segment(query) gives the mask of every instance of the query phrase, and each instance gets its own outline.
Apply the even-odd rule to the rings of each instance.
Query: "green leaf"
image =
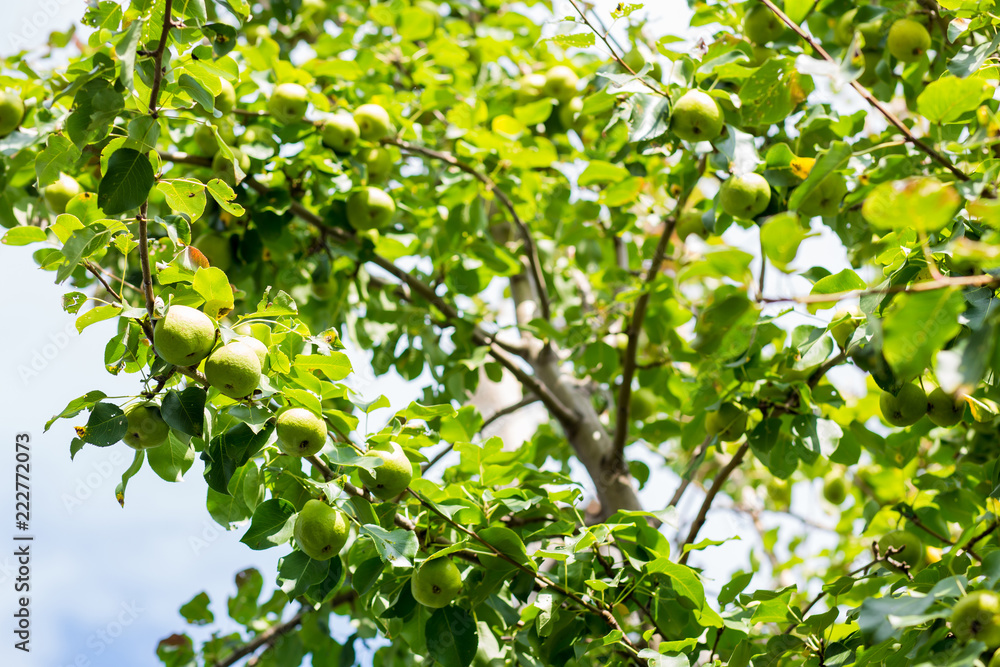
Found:
[[[240,204],[234,202],[236,197],[235,193],[229,185],[217,178],[213,178],[208,182],[207,187],[208,191],[218,204],[222,208],[233,215],[239,217],[244,216],[245,210]],[[244,172],[240,171],[237,175],[241,179]]]
[[[181,391],[173,390],[167,392],[163,399],[161,407],[161,414],[164,420],[170,427],[188,435],[199,437],[203,434],[204,418],[204,410],[207,398],[207,392],[199,386],[189,386]]]
[[[580,175],[578,183],[581,187],[585,187],[596,184],[618,182],[630,176],[629,171],[623,166],[599,160],[592,160]]]
[[[132,464],[122,475],[120,483],[116,486],[115,495],[120,506],[124,509],[125,501],[125,491],[129,480],[137,474],[141,470],[142,464],[145,458],[145,450],[137,450],[135,454]]]
[[[444,667],[468,667],[476,655],[479,645],[479,638],[476,621],[468,611],[460,607],[450,606],[436,610],[426,622],[424,633],[428,654]]]
[[[102,447],[109,446],[118,442],[124,437],[127,431],[128,422],[122,410],[115,404],[100,402],[93,407],[87,424],[85,428],[85,433],[80,435],[85,442]]]
[[[909,293],[900,295],[885,315],[883,320],[884,330],[883,353],[896,375],[903,380],[918,377],[926,369],[932,367],[935,355],[962,329],[958,317],[965,311],[965,302],[959,289],[942,289],[933,291]]]
[[[208,447],[201,455],[206,464],[204,475],[209,486],[219,493],[229,494],[228,484],[235,471],[245,464],[263,448],[272,435],[274,427],[271,423],[258,432],[254,432],[248,425],[241,423],[212,439]]]
[[[796,214],[785,212],[769,218],[761,227],[760,236],[763,249],[766,256],[780,270],[787,272],[788,267],[795,258],[800,244],[809,235],[802,227]]]
[[[588,48],[594,46],[595,42],[595,35],[591,32],[585,33],[563,34],[548,38],[542,41],[550,41],[564,48]]]
[[[696,572],[689,567],[675,563],[666,557],[660,557],[646,564],[645,569],[648,574],[663,573],[671,579],[674,590],[680,595],[688,599],[700,610],[705,604],[704,588]]]
[[[419,543],[414,532],[399,528],[389,531],[377,525],[367,524],[360,527],[359,534],[371,537],[380,556],[384,562],[396,567],[410,567],[419,547]]]
[[[965,79],[946,77],[929,83],[917,98],[917,111],[933,123],[955,123],[963,116],[975,110],[983,100],[992,96],[992,89],[987,82],[977,77]]]
[[[44,431],[48,431],[52,424],[59,419],[74,417],[82,411],[86,409],[90,409],[107,396],[103,392],[95,390],[90,392],[71,401],[62,412],[54,416],[47,421],[44,427]]]
[[[349,358],[345,353],[335,351],[328,355],[297,355],[292,366],[307,371],[319,370],[330,380],[335,382],[345,379],[353,370]]]
[[[743,102],[742,117],[745,125],[749,126],[774,124],[784,120],[806,96],[812,89],[811,80],[800,75],[794,68],[794,61],[789,58],[770,58],[744,82],[740,89],[740,98]]]
[[[851,269],[844,269],[838,273],[821,278],[813,286],[810,295],[819,295],[836,294],[858,290],[864,290],[867,286],[863,280]],[[809,304],[810,313],[821,309],[830,307],[832,302]]]
[[[164,196],[171,209],[188,217],[189,221],[193,223],[200,218],[206,205],[205,186],[199,182],[178,179],[169,181],[160,181],[156,187]]]
[[[228,278],[222,270],[216,267],[201,268],[196,271],[192,282],[194,290],[205,300],[203,311],[211,317],[217,320],[231,312],[234,307],[234,294]]]
[[[862,214],[872,227],[880,232],[908,229],[922,230],[927,233],[936,233],[951,223],[962,202],[961,196],[953,186],[928,177],[916,177],[907,179],[883,183],[872,190],[862,206]]]
[[[134,18],[128,29],[119,40],[115,49],[120,61],[120,72],[119,77],[123,86],[130,90],[135,90],[133,79],[136,54],[142,33],[143,18]]]
[[[249,529],[240,541],[254,550],[261,550],[284,544],[291,538],[294,524],[295,506],[286,500],[279,498],[272,498],[258,505],[254,511]]]
[[[179,608],[179,612],[184,619],[191,625],[206,625],[214,622],[214,615],[209,608],[210,599],[207,593],[203,591]]]
[[[47,140],[46,148],[39,153],[35,160],[35,170],[39,188],[45,187],[56,182],[63,171],[71,171],[82,154],[80,150],[68,137],[58,134],[50,134]]]
[[[195,451],[189,442],[185,442],[171,431],[165,444],[146,450],[147,458],[151,468],[162,479],[168,482],[180,482],[195,460]]]
[[[320,561],[314,560],[302,552],[296,550],[283,558],[279,561],[277,581],[282,590],[287,594],[289,598],[294,598],[304,593],[312,586],[322,581],[327,575],[330,567],[328,561]]]
[[[31,226],[18,226],[10,229],[5,233],[1,243],[12,246],[21,246],[44,241],[47,239],[46,232],[42,228]]]
[[[658,139],[667,133],[669,126],[669,120],[670,102],[667,98],[643,93],[633,94],[630,99],[633,109],[629,124],[630,128],[629,142],[634,143],[652,141]]]
[[[149,159],[143,154],[131,148],[119,148],[110,157],[107,171],[101,181],[98,190],[98,206],[108,215],[117,215],[138,207],[145,201],[154,183],[154,173]]]

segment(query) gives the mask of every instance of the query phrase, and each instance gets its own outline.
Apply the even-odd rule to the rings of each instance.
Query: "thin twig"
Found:
[[[122,296],[115,291],[104,278],[99,267],[89,260],[84,260],[83,265],[102,285],[112,298],[120,304],[125,305]]]
[[[787,297],[762,297],[760,301],[766,303],[795,303],[800,304],[833,303],[849,299],[860,298],[865,296],[925,292],[955,287],[976,286],[991,286],[1000,285],[1000,275],[982,274],[970,276],[944,277],[938,280],[925,281],[912,284],[896,285],[884,288],[860,289],[827,294],[815,294]]]
[[[671,499],[666,507],[676,507],[693,480],[696,470],[692,470],[690,476],[682,479],[681,483]],[[715,436],[708,434],[697,448],[692,452],[691,460],[695,461],[703,455]]]
[[[955,177],[962,181],[971,181],[970,177],[935,149],[914,135],[908,127],[864,87],[856,81],[852,81],[851,85],[865,100],[885,117],[887,121],[899,130],[906,138],[910,142],[952,173]],[[793,21],[779,8],[770,0],[759,0],[801,38],[805,41],[827,62],[837,65],[837,61],[828,54],[819,43],[814,40],[806,31]]]
[[[472,176],[481,182],[489,192],[493,193],[510,215],[521,235],[525,245],[525,250],[537,292],[542,317],[547,321],[551,319],[550,303],[545,280],[536,246],[529,227],[517,213],[513,203],[504,191],[488,176],[449,153],[427,148],[394,138],[383,139],[383,143],[393,145],[408,153],[420,155],[442,161]]]

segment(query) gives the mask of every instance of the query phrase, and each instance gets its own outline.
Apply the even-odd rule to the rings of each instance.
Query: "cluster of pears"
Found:
[[[392,133],[393,125],[388,113],[381,105],[369,103],[359,106],[352,115],[345,110],[338,112],[323,123],[321,133],[323,143],[339,154],[350,154],[355,152],[361,139],[377,143]],[[396,208],[393,198],[382,189],[369,185],[353,191],[347,199],[346,212],[349,223],[357,230],[364,231],[384,228],[393,218]],[[366,167],[369,183],[384,180],[391,173],[394,163],[392,155],[384,146],[364,147],[363,161]]]
[[[881,393],[879,403],[881,412],[886,422],[896,427],[906,427],[914,424],[925,415],[938,427],[953,427],[963,420],[966,403],[963,398],[947,393],[940,387],[935,388],[929,395],[918,384],[906,383],[896,394],[886,391]]]
[[[577,96],[580,79],[574,70],[566,65],[555,65],[545,73],[538,72],[527,74],[520,79],[517,90],[517,98],[520,103],[527,103],[547,99],[554,100],[558,105],[557,115],[563,127],[569,129],[577,126],[578,115],[583,107],[583,99]]]
[[[154,343],[157,354],[168,363],[186,367],[196,366],[205,359],[204,371],[209,384],[225,395],[235,399],[246,398],[256,389],[260,381],[263,364],[267,354],[267,347],[253,336],[244,336],[216,348],[216,327],[212,319],[197,309],[181,305],[172,305],[164,316],[158,320],[154,328]]]
[[[843,14],[835,24],[833,33],[835,41],[842,46],[849,46],[855,38],[855,33],[860,34],[861,53],[855,57],[854,64],[864,70],[858,80],[862,85],[871,86],[878,83],[878,76],[875,70],[882,57],[881,46],[883,24],[881,19],[877,17],[866,20],[858,20],[858,7]],[[889,27],[885,45],[891,55],[900,62],[907,63],[919,60],[930,47],[932,40],[927,28],[920,22],[911,18],[902,18],[897,20]]]

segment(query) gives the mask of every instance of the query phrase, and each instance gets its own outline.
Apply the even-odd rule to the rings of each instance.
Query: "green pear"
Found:
[[[963,398],[951,395],[944,391],[941,387],[936,387],[928,396],[928,418],[936,425],[940,427],[953,427],[962,421],[965,412],[966,402]]]
[[[448,606],[458,595],[462,589],[461,572],[449,557],[444,556],[425,561],[416,570],[411,577],[411,593],[417,602],[429,608],[440,608]]]
[[[927,413],[928,405],[927,397],[923,389],[916,384],[908,383],[903,386],[897,395],[887,392],[883,392],[880,397],[880,407],[883,417],[887,423],[899,427],[905,427],[914,424]]]
[[[385,148],[379,147],[374,147],[365,152],[364,157],[364,161],[367,171],[368,183],[381,182],[386,180],[392,172],[395,165],[395,160],[392,152]]]
[[[747,12],[744,17],[743,26],[745,37],[755,44],[763,45],[781,38],[786,33],[786,27],[779,17],[764,5],[754,4]]]
[[[237,139],[237,142],[242,145],[259,144],[272,148],[277,148],[278,143],[274,138],[272,130],[264,125],[254,124],[247,127]]]
[[[214,322],[206,315],[197,309],[181,305],[171,305],[164,317],[159,319],[154,328],[154,343],[157,354],[168,363],[184,367],[195,366],[210,353],[216,339],[216,330]]]
[[[200,235],[191,245],[199,250],[205,257],[209,261],[210,265],[218,268],[225,272],[230,270],[232,266],[233,256],[230,237],[222,234],[208,232]]]
[[[276,430],[280,449],[288,455],[302,457],[314,455],[322,449],[326,442],[327,434],[326,424],[322,418],[305,408],[291,408],[280,413],[277,418]]]
[[[900,548],[903,549],[894,555],[888,556],[895,561],[908,565],[911,573],[917,571],[926,564],[926,550],[920,539],[908,531],[896,530],[883,535],[878,542],[879,551],[882,556],[886,556],[889,548]],[[886,568],[896,572],[902,572],[902,569],[889,563],[885,563]]]
[[[213,178],[217,178],[226,183],[231,187],[235,187],[238,183],[234,166],[234,163],[239,165],[240,169],[246,174],[251,168],[251,158],[238,148],[231,148],[235,159],[231,160],[220,151],[216,153],[212,161]]]
[[[990,661],[987,667],[1000,667],[1000,651],[996,651],[992,656]]]
[[[321,133],[323,143],[338,153],[344,154],[353,152],[360,137],[360,129],[354,117],[345,111],[336,114],[324,123]]]
[[[235,90],[232,84],[226,79],[220,78],[221,92],[215,96],[214,105],[216,109],[225,115],[231,112],[235,106],[237,100]]]
[[[0,90],[0,137],[6,136],[18,128],[23,119],[25,112],[23,101],[17,91],[10,89]]]
[[[582,98],[578,97],[574,97],[568,102],[560,104],[557,114],[560,124],[565,131],[576,129],[581,126],[581,119],[579,115],[583,108],[584,103]]]
[[[314,560],[327,560],[338,555],[348,540],[350,529],[349,519],[343,512],[317,499],[309,499],[296,517],[293,532],[296,543],[301,551]]]
[[[216,155],[219,151],[219,144],[212,129],[212,125],[205,123],[198,126],[193,134],[194,141],[198,147],[200,154],[207,157]],[[237,139],[234,127],[232,123],[221,120],[215,124],[219,135],[227,145],[232,146],[236,143]]]
[[[237,340],[249,346],[255,352],[262,367],[264,366],[268,350],[267,346],[261,341],[251,335],[239,337]]]
[[[275,119],[284,124],[291,124],[302,120],[308,107],[308,89],[296,83],[282,83],[275,87],[267,103],[268,111]]]
[[[393,125],[388,113],[382,106],[375,104],[363,104],[354,111],[354,118],[359,128],[361,137],[366,140],[376,142],[389,135],[393,130]]]
[[[792,496],[792,485],[786,480],[778,478],[771,478],[766,485],[766,491],[771,500],[778,506],[789,506]]]
[[[988,649],[994,649],[1000,646],[1000,594],[990,590],[979,590],[969,593],[960,599],[953,608],[950,620],[951,629],[957,639],[964,644],[970,641],[982,641]]]
[[[831,473],[824,478],[823,493],[824,498],[833,505],[840,505],[846,500],[847,494],[847,485],[842,475]]]
[[[690,236],[695,235],[701,238],[706,238],[709,233],[703,222],[703,212],[697,209],[686,209],[681,214],[677,222],[676,229],[676,233],[679,239],[684,240]]]
[[[735,404],[726,402],[722,404],[717,411],[709,412],[706,417],[706,429],[709,434],[718,435],[721,440],[728,442],[734,442],[740,439],[745,433],[747,424],[747,414],[742,408]]]
[[[53,183],[43,188],[41,192],[47,206],[52,213],[57,215],[65,213],[67,205],[71,199],[82,193],[83,189],[74,178],[64,173],[60,173],[59,178]]]
[[[849,343],[855,332],[864,320],[863,314],[856,308],[838,310],[831,319],[830,329],[831,333],[841,350],[846,350]]]
[[[133,406],[125,413],[128,425],[127,431],[123,439],[126,444],[135,449],[140,450],[156,447],[164,443],[168,437],[170,428],[163,419],[159,408],[156,404],[147,402]]]
[[[834,41],[841,46],[849,46],[854,36],[854,24],[857,13],[857,7],[842,14],[836,23],[834,29]]]
[[[567,102],[577,95],[578,89],[579,77],[570,67],[563,65],[559,65],[550,69],[545,76],[545,83],[542,91],[544,95],[554,98],[561,102]]]
[[[205,364],[205,374],[209,383],[225,395],[235,399],[241,399],[250,395],[259,385],[261,373],[261,365],[257,353],[247,344],[236,340],[220,347],[209,356]]]
[[[931,45],[931,38],[927,29],[921,24],[911,19],[900,19],[890,27],[887,40],[887,46],[890,53],[897,59],[905,63],[913,62],[920,59]]]
[[[839,211],[841,202],[847,191],[846,181],[843,175],[836,173],[831,173],[820,181],[812,191],[807,195],[798,208],[799,213],[806,218],[835,216]]]
[[[371,471],[364,468],[359,468],[359,474],[366,488],[374,495],[383,500],[388,500],[402,493],[408,486],[412,478],[412,466],[405,453],[399,445],[393,442],[390,442],[371,447],[366,454],[382,459],[383,463]]]
[[[723,211],[735,218],[746,219],[752,219],[767,209],[771,196],[770,186],[764,177],[756,173],[749,173],[741,176],[732,176],[726,180],[720,188],[719,197],[719,202]]]
[[[659,400],[655,392],[648,388],[642,387],[631,394],[630,414],[633,420],[644,421],[656,413]]]
[[[689,90],[678,100],[673,109],[671,117],[671,129],[679,138],[690,142],[711,141],[717,138],[721,133],[724,122],[723,113],[721,108],[713,97],[699,90]]]
[[[517,98],[519,103],[535,101],[542,97],[546,82],[546,75],[539,73],[531,73],[520,78],[518,82],[517,93]]]
[[[362,231],[383,228],[391,222],[396,210],[395,203],[392,197],[381,189],[373,187],[363,187],[353,192],[348,198],[346,205],[347,219],[354,229]]]

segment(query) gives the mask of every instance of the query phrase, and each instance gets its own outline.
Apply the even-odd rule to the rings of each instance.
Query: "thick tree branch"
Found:
[[[851,85],[858,94],[885,117],[887,121],[899,130],[907,140],[945,168],[961,181],[970,181],[970,177],[935,149],[913,134],[910,129],[869,91],[857,81],[852,81]],[[837,61],[828,54],[823,47],[770,0],[758,0],[763,4],[779,18],[801,38],[805,41],[827,62],[837,65]]]
[[[480,172],[474,167],[460,160],[452,154],[423,147],[395,138],[383,139],[383,143],[394,145],[405,152],[435,159],[455,167],[479,180],[498,200],[508,212],[519,232],[525,245],[525,252],[530,266],[542,316],[547,322],[551,317],[549,297],[540,259],[529,227],[517,213],[513,203],[504,191],[488,176]]]

